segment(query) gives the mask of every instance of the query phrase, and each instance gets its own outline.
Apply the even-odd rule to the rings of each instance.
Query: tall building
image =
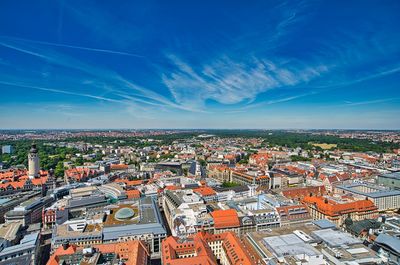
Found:
[[[29,170],[28,174],[29,178],[35,178],[39,177],[39,172],[40,168],[39,161],[38,151],[36,147],[36,144],[32,144],[31,148],[28,155],[28,170]]]

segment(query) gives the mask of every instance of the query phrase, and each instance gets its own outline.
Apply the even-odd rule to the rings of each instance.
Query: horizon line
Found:
[[[0,131],[18,131],[24,130],[28,131],[53,130],[62,130],[66,131],[77,130],[96,131],[103,130],[160,130],[194,130],[192,131],[199,130],[259,130],[257,131],[266,130],[286,131],[293,130],[315,130],[313,131],[322,130],[327,130],[350,131],[400,131],[400,129],[376,128],[0,128]]]

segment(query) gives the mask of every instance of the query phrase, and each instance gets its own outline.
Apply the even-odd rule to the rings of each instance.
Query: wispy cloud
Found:
[[[400,99],[399,97],[395,97],[393,98],[387,98],[377,99],[365,101],[360,101],[356,102],[348,101],[344,102],[346,103],[345,106],[353,106],[366,105],[382,103],[388,102],[395,101]]]
[[[321,91],[328,91],[337,88],[349,86],[356,84],[361,83],[365,81],[376,79],[390,75],[400,72],[400,68],[399,64],[394,66],[383,69],[377,70],[371,73],[367,73],[364,75],[360,77],[353,79],[349,80],[345,79],[345,81],[338,81],[332,82],[331,80],[330,84],[317,86],[313,86],[312,88],[317,89],[324,89]]]
[[[85,97],[100,100],[106,101],[110,102],[121,103],[123,101],[110,98],[88,94],[82,93],[73,92],[68,90],[64,90],[37,86],[25,84],[24,83],[12,82],[0,81],[0,84],[11,86],[27,88],[29,88],[44,91],[62,94],[71,95],[82,97]]]
[[[141,34],[140,36],[141,29],[137,25],[124,21],[112,12],[99,8],[99,4],[94,1],[86,1],[78,6],[69,0],[68,2],[64,2],[65,10],[81,25],[87,29],[97,38],[100,38],[108,41],[119,47],[123,47],[124,48],[131,45],[134,41],[140,40]]]
[[[37,57],[55,65],[75,70],[88,75],[95,79],[94,81],[89,78],[90,82],[91,82],[90,87],[99,90],[104,90],[108,93],[112,93],[114,96],[119,97],[139,103],[153,106],[158,105],[162,105],[166,108],[171,108],[192,111],[196,111],[196,109],[176,103],[161,95],[153,90],[142,87],[123,77],[117,73],[111,70],[98,67],[81,61],[61,53],[20,42],[0,39],[0,45],[17,51]],[[78,93],[68,90],[62,90],[54,89],[54,92],[75,94],[80,97],[83,93]],[[72,79],[76,81],[76,77],[66,77],[70,83]],[[89,97],[96,98],[91,94],[83,94]],[[87,78],[82,82],[88,82]],[[22,86],[27,84],[18,84]],[[53,88],[44,88],[48,90]],[[37,86],[29,84],[29,86]]]
[[[291,62],[291,64],[284,64],[276,63],[270,60],[253,58],[247,61],[242,62],[233,60],[228,57],[224,56],[208,64],[201,65],[200,67],[193,67],[175,55],[169,53],[167,56],[174,68],[173,71],[162,74],[162,79],[177,102],[184,105],[188,104],[203,107],[206,100],[212,100],[224,104],[236,104],[247,100],[251,102],[261,93],[274,89],[284,87],[289,87],[308,82],[328,71],[328,67],[324,65],[304,65],[300,63]]]
[[[104,53],[134,57],[143,58],[145,57],[138,54],[136,54],[119,51],[107,49],[103,49],[87,47],[72,45],[67,44],[50,42],[40,41],[22,38],[18,38],[5,36],[0,36],[0,40],[2,38],[8,40],[20,41],[30,43],[43,45],[55,47],[61,47],[66,48],[75,49],[93,52]]]

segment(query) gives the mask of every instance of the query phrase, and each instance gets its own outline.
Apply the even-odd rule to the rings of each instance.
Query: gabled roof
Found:
[[[304,203],[308,204],[312,204],[316,206],[319,211],[328,216],[337,216],[354,212],[373,211],[377,210],[377,208],[372,201],[368,200],[362,200],[349,202],[339,203],[328,199],[321,196],[308,196],[303,199]]]
[[[240,223],[237,212],[233,209],[228,209],[226,210],[216,210],[212,212],[211,213],[211,217],[212,216],[214,220],[214,224],[215,228],[220,228],[239,227]]]
[[[193,188],[193,192],[197,193],[204,197],[205,196],[211,196],[216,195],[216,193],[211,187],[205,186],[206,187],[202,187],[194,189]]]

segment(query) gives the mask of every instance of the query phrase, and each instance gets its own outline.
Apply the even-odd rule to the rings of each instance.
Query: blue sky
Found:
[[[26,1],[4,0],[0,2],[0,128],[331,128],[400,129],[400,1],[395,1],[133,1]]]

